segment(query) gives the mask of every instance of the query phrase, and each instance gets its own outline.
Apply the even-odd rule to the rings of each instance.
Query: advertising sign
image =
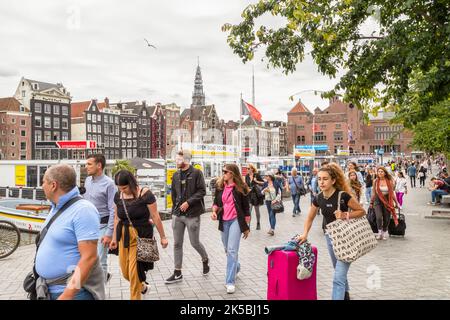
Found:
[[[24,187],[26,186],[26,165],[16,165],[15,168],[15,185],[19,187],[21,186]]]
[[[176,164],[174,161],[168,160],[166,162],[166,209],[171,209],[173,206],[171,192],[171,186],[174,173],[177,171]]]

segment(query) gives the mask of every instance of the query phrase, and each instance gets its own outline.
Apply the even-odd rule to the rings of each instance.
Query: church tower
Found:
[[[203,89],[203,82],[200,68],[199,64],[199,60],[196,72],[195,79],[194,91],[192,97],[192,103],[191,108],[195,107],[204,106],[205,104],[205,95]]]

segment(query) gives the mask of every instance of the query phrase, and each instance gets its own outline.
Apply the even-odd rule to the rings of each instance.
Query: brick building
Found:
[[[31,114],[25,110],[24,106],[13,97],[9,97],[5,98],[0,98],[0,160],[31,160]]]

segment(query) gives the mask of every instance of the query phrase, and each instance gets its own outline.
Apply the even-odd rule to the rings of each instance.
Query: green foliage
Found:
[[[129,160],[116,160],[116,161],[113,168],[112,167],[112,172],[113,178],[116,174],[116,173],[120,171],[121,170],[127,170],[134,174],[135,176],[136,172],[136,168],[131,165]]]
[[[450,2],[446,0],[407,0],[403,1],[353,0],[332,1],[326,0],[262,0],[249,6],[242,13],[243,20],[237,25],[225,24],[221,29],[228,33],[227,41],[234,53],[238,55],[244,63],[253,59],[255,51],[261,47],[265,48],[265,54],[269,66],[279,68],[287,74],[295,71],[299,63],[304,60],[307,46],[312,48],[310,53],[320,72],[334,79],[341,69],[345,73],[337,82],[336,86],[321,96],[330,98],[340,92],[345,102],[351,102],[366,112],[375,114],[381,109],[389,109],[395,111],[397,116],[396,120],[416,133],[428,126],[420,123],[434,117],[431,111],[439,107],[448,117],[450,90]],[[256,26],[257,19],[266,14],[285,18],[285,26],[273,29],[266,26]],[[366,25],[369,20],[376,28],[363,35],[361,26]]]

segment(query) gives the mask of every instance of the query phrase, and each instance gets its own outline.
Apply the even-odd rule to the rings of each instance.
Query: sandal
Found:
[[[149,289],[148,283],[146,282],[144,282],[143,287],[142,291],[141,289],[141,294],[145,295],[146,294],[148,293]]]

